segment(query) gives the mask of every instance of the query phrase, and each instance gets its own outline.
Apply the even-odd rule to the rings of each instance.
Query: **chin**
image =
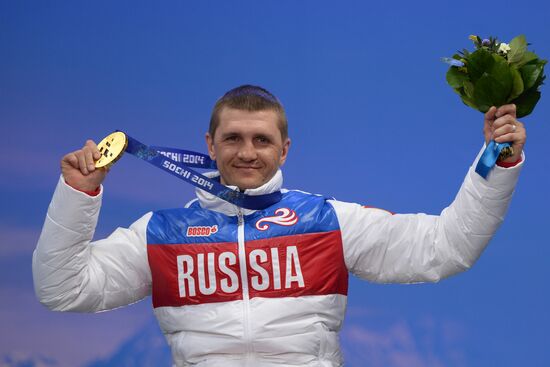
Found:
[[[255,182],[249,181],[244,181],[236,184],[237,188],[238,186],[240,190],[253,189],[257,188],[263,185],[266,182],[260,181],[253,181]]]
[[[235,186],[239,188],[240,190],[253,189],[257,188],[265,184],[269,180],[261,175],[255,174],[249,174],[245,175],[241,174],[230,175],[226,181],[222,179],[222,183],[226,185]]]
[[[263,185],[261,184],[240,184],[236,185],[239,189],[243,191],[249,189],[254,189],[259,187]]]

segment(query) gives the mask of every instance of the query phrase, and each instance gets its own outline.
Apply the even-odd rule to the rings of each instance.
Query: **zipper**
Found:
[[[238,244],[240,268],[241,279],[242,283],[243,301],[243,312],[244,332],[243,336],[246,346],[246,364],[248,365],[249,360],[252,355],[252,344],[250,318],[250,303],[249,286],[248,284],[246,255],[244,229],[244,216],[240,207],[239,206],[237,215],[238,223]]]

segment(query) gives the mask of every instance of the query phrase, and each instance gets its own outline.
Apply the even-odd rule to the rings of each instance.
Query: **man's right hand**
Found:
[[[95,161],[99,159],[101,155],[94,141],[88,139],[82,149],[75,151],[64,156],[61,161],[61,171],[66,183],[76,189],[82,191],[94,191],[98,188],[105,178],[109,170],[102,168],[96,170]]]

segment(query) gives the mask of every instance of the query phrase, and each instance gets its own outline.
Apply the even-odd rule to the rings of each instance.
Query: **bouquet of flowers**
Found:
[[[541,95],[540,88],[545,78],[544,67],[547,61],[539,58],[535,53],[527,50],[528,43],[523,35],[518,36],[511,40],[509,44],[502,42],[495,38],[482,39],[478,36],[473,35],[469,37],[474,43],[476,49],[473,53],[464,49],[451,57],[442,59],[451,65],[446,76],[447,82],[461,98],[465,104],[484,113],[494,106],[498,107],[505,104],[515,104],[518,118],[524,117],[532,112]]]
[[[476,49],[473,53],[465,49],[450,57],[442,60],[451,65],[446,76],[447,82],[461,98],[465,104],[484,113],[494,106],[499,107],[506,104],[516,104],[516,117],[521,118],[531,113],[540,98],[540,88],[545,78],[544,67],[547,61],[539,58],[535,53],[527,50],[528,43],[523,35],[517,36],[508,43],[500,42],[496,38],[482,39],[478,36],[473,35],[469,37],[473,42]],[[475,171],[485,179],[499,157],[503,159],[513,155],[513,150],[510,143],[497,143],[493,140],[488,143],[478,162]]]

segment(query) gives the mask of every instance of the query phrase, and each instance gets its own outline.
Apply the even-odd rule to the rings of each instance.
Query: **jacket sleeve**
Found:
[[[422,214],[392,214],[386,211],[338,201],[329,201],[335,209],[340,225],[346,265],[348,270],[361,278],[380,283],[397,283],[434,282],[470,268],[478,258],[502,222],[510,202],[524,160],[514,167],[506,168],[495,166],[485,180],[474,171],[480,153],[467,175],[454,201],[437,216]]]
[[[49,207],[39,241],[33,255],[32,267],[35,292],[40,302],[52,310],[63,311],[94,312],[111,309],[136,302],[151,293],[151,275],[147,260],[146,241],[146,229],[151,213],[147,214],[131,225],[129,229],[118,228],[108,238],[91,242],[96,226],[101,204],[102,190],[98,196],[93,197],[78,191],[67,185],[61,177]]]

